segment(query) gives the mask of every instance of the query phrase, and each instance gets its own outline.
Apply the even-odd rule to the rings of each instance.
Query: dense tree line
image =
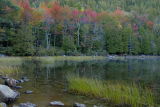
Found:
[[[33,1],[25,0],[1,0],[0,3],[0,53],[9,55],[24,56],[41,55],[39,56],[50,55],[92,55],[121,54],[129,54],[136,55],[141,54],[160,55],[160,21],[158,8],[160,7],[160,2],[157,0],[141,0],[143,1],[137,0],[86,0],[57,0],[59,1],[51,0],[31,0]]]

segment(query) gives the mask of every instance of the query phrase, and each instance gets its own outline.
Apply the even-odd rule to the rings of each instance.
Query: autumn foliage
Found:
[[[141,14],[134,12],[128,12],[124,10],[120,7],[117,7],[107,11],[101,10],[97,11],[96,9],[89,7],[80,5],[76,7],[62,4],[60,1],[54,2],[42,2],[38,5],[34,6],[31,2],[34,2],[31,0],[12,0],[19,8],[16,21],[14,22],[18,30],[23,24],[23,30],[27,28],[31,29],[30,35],[36,37],[36,41],[34,41],[34,47],[39,48],[45,48],[47,52],[54,47],[54,51],[60,48],[62,53],[69,54],[74,52],[79,53],[77,52],[84,53],[94,53],[99,51],[103,53],[104,51],[113,54],[126,54],[130,53],[135,54],[150,54],[152,49],[156,49],[155,54],[160,53],[160,51],[156,50],[159,45],[155,38],[159,36],[152,36],[159,34],[159,30],[158,26],[152,18],[145,14]],[[5,10],[10,11],[12,9],[6,6]],[[0,28],[1,32],[6,31]],[[13,34],[17,32],[16,29]],[[150,49],[147,48],[150,47]]]

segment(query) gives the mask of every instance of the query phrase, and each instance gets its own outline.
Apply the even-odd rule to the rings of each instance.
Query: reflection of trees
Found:
[[[91,78],[95,79],[93,78],[100,79],[104,79],[104,71],[105,71],[103,67],[103,63],[98,63],[97,61],[93,61],[91,62],[82,62],[74,64],[75,70],[71,71],[73,72],[68,72],[68,74],[72,73],[76,73],[74,74],[84,77]]]
[[[92,61],[80,62],[68,61],[56,62],[53,64],[43,64],[39,61],[34,60],[30,61],[24,61],[22,65],[22,68],[24,72],[24,75],[34,79],[35,84],[35,86],[37,81],[42,81],[42,83],[47,84],[49,84],[49,81],[57,81],[61,82],[61,83],[65,81],[66,75],[67,74],[75,73],[77,75],[89,78],[103,79],[110,80],[122,80],[139,82],[147,84],[152,84],[150,83],[158,84],[159,79],[160,75],[159,71],[160,67],[160,61],[158,60],[143,60],[131,59],[133,60],[129,60],[121,61],[123,60],[107,61]]]
[[[140,82],[148,82],[155,81],[156,83],[156,78],[154,77],[159,76],[160,76],[160,73],[158,72],[157,72],[160,67],[158,66],[160,63],[160,61],[151,59],[153,60],[147,59],[149,60],[145,60],[131,59],[133,60],[121,61],[110,61],[107,63],[106,64],[104,69],[107,71],[105,73],[106,79],[115,80],[123,80]]]

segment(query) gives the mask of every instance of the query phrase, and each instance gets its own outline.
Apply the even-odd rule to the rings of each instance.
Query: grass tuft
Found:
[[[139,88],[135,83],[131,84],[116,82],[107,81],[107,82],[99,80],[94,79],[90,79],[83,77],[81,77],[73,75],[68,75],[67,78],[69,85],[68,87],[70,92],[77,93],[75,94],[80,94],[88,96],[104,98],[108,100],[107,101],[111,102],[115,104],[128,104],[133,106],[131,107],[141,107],[145,105],[152,106],[156,105],[155,104],[154,97],[151,91],[147,88],[143,88],[139,86]]]

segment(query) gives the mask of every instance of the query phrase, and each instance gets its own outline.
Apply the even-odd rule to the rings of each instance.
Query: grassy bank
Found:
[[[18,65],[22,63],[23,59],[24,58],[18,57],[0,57],[0,64],[3,65]]]
[[[1,66],[2,64],[6,65],[6,64],[10,65],[12,64],[16,65],[20,64],[24,61],[26,60],[30,60],[34,59],[39,60],[44,63],[51,63],[57,61],[86,61],[99,60],[103,60],[107,57],[101,56],[50,56],[42,57],[38,57],[34,56],[36,57],[0,57],[0,62]]]
[[[152,93],[149,89],[145,88],[142,88],[134,84],[130,84],[117,82],[111,82],[107,81],[107,82],[102,81],[93,79],[90,79],[73,75],[68,75],[67,78],[69,85],[69,91],[78,94],[80,94],[88,96],[96,97],[101,98],[105,98],[107,102],[108,101],[111,102],[115,104],[129,104],[133,106],[131,107],[141,107],[144,105],[152,106],[155,105],[154,100],[153,94]]]
[[[52,57],[37,57],[35,58],[43,62],[44,63],[54,63],[56,61],[77,61],[75,62],[80,61],[85,61],[100,60],[104,60],[107,58],[103,56],[54,56]]]

